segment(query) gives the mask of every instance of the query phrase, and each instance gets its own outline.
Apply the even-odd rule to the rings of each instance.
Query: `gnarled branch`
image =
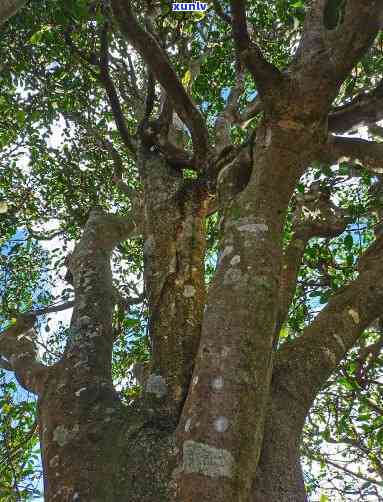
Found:
[[[258,46],[251,40],[248,31],[246,17],[246,4],[245,0],[231,0],[232,23],[233,35],[237,50],[240,58],[253,76],[256,82],[262,96],[267,95],[273,87],[282,81],[282,75],[276,67],[266,60]]]
[[[372,44],[380,28],[383,11],[383,4],[378,0],[370,0],[362,3],[358,0],[350,0],[341,3],[328,0],[314,0],[306,16],[303,32],[298,50],[291,70],[296,72],[304,90],[311,93],[320,89],[318,96],[322,101],[324,106],[329,106],[336,94],[341,84],[355,65]]]
[[[203,117],[194,104],[184,88],[171,65],[166,53],[160,46],[157,41],[150,33],[140,26],[132,11],[130,1],[116,0],[112,0],[112,5],[116,18],[119,23],[122,32],[141,55],[156,79],[166,91],[176,112],[189,129],[191,134],[197,163],[203,166],[206,160],[208,149],[208,132]]]
[[[15,376],[26,389],[37,394],[41,392],[47,368],[37,361],[37,353],[35,335],[33,328],[36,319],[36,315],[25,314],[19,316],[14,324],[1,333],[0,338],[0,351],[2,366],[15,372]]]

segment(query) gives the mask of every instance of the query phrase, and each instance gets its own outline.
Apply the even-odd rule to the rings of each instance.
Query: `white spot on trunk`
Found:
[[[239,231],[255,233],[256,234],[263,233],[267,231],[268,229],[267,225],[263,224],[246,224],[238,227]]]
[[[269,147],[271,143],[272,137],[272,132],[271,128],[267,128],[265,140],[265,143],[266,147]]]
[[[238,255],[236,255],[231,259],[230,264],[234,266],[239,264],[241,260],[240,256]]]
[[[84,388],[80,388],[77,392],[76,390],[75,394],[78,398],[79,397],[81,393],[85,391],[86,389],[86,387],[82,387]]]
[[[337,360],[335,354],[328,349],[329,348],[324,348],[323,351],[326,357],[330,362],[333,367],[335,367],[337,362]]]
[[[59,464],[60,460],[58,455],[56,455],[50,459],[49,464],[51,468],[56,468]]]
[[[185,473],[196,473],[214,478],[219,477],[227,477],[231,478],[233,474],[234,459],[230,452],[226,450],[217,448],[201,443],[189,440],[183,444],[183,469]]]
[[[224,346],[221,351],[221,356],[225,358],[226,357],[229,355],[230,349],[226,346]]]
[[[184,293],[183,293],[186,298],[190,298],[194,296],[196,291],[194,287],[190,285],[186,285],[184,289]]]
[[[185,432],[189,432],[190,431],[191,423],[191,418],[190,418],[186,421],[185,428]]]
[[[57,426],[54,431],[53,434],[53,440],[55,441],[62,447],[67,443],[70,438],[71,435],[69,430],[67,430],[65,426]]]
[[[79,425],[75,423],[72,430],[68,429],[63,425],[61,425],[57,426],[53,432],[53,440],[57,442],[61,448],[62,447],[65,446],[68,442],[74,438],[79,430]]]
[[[217,432],[222,433],[226,431],[228,429],[229,425],[229,421],[226,417],[223,416],[217,417],[214,422],[214,427]]]
[[[154,237],[151,234],[146,240],[143,247],[143,251],[145,255],[152,253],[155,243]]]
[[[224,386],[224,380],[222,376],[221,376],[214,378],[211,382],[211,387],[215,390],[221,390]]]
[[[200,377],[196,376],[193,378],[193,385],[197,385],[199,378]]]
[[[359,315],[357,311],[352,309],[349,309],[348,312],[351,317],[353,320],[355,324],[359,324],[360,318],[359,320]]]
[[[260,235],[268,231],[268,227],[265,223],[261,222],[257,222],[254,218],[244,217],[245,218],[241,218],[234,222],[240,232],[244,232],[253,233],[259,235]]]

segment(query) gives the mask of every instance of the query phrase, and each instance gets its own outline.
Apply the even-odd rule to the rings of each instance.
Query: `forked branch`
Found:
[[[167,55],[154,37],[139,24],[132,10],[130,1],[116,0],[112,0],[112,5],[116,18],[119,23],[122,32],[140,54],[156,79],[165,90],[175,110],[190,131],[193,143],[195,156],[201,167],[205,164],[208,151],[208,134],[205,122],[201,114],[182,85],[171,64]]]

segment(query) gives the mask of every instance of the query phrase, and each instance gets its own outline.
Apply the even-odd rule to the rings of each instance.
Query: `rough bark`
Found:
[[[179,468],[175,480],[175,499],[182,501],[193,501],[202,497],[211,501],[248,500],[252,478],[260,453],[272,366],[278,309],[275,299],[278,295],[282,260],[282,230],[289,201],[302,169],[312,152],[302,126],[298,140],[295,130],[284,126],[285,122],[281,121],[275,125],[271,122],[259,128],[256,141],[254,170],[246,188],[226,205],[222,224],[221,255],[213,283],[210,289],[202,327],[201,341],[191,386],[178,429],[178,442],[180,450]],[[272,196],[280,179],[285,180],[277,198]],[[281,147],[294,142],[294,148]],[[222,173],[219,182],[225,183]],[[300,153],[305,149],[307,157]]]
[[[331,28],[324,17],[325,0],[311,1],[300,46],[292,64],[282,73],[267,61],[247,31],[246,1],[231,2],[231,17],[221,13],[232,25],[237,54],[256,81],[264,115],[257,128],[255,141],[246,157],[230,145],[230,136],[218,127],[216,149],[210,153],[207,126],[155,37],[141,26],[132,10],[132,1],[111,0],[123,33],[142,57],[191,134],[195,156],[178,155],[178,169],[163,155],[172,145],[160,133],[162,144],[147,124],[143,124],[136,158],[143,190],[143,213],[126,218],[93,210],[69,263],[74,280],[75,304],[66,350],[59,362],[49,368],[37,363],[33,333],[34,315],[21,318],[0,337],[1,363],[14,370],[21,384],[38,395],[39,430],[42,447],[46,501],[195,502],[200,499],[215,502],[306,501],[299,459],[299,442],[305,418],[316,394],[364,329],[373,321],[383,297],[382,268],[377,258],[383,246],[379,238],[359,263],[360,277],[336,294],[299,339],[277,351],[278,330],[286,317],[294,290],[305,245],[312,236],[335,236],[344,230],[346,222],[328,201],[317,197],[310,201],[320,208],[320,217],[296,226],[289,247],[283,252],[283,230],[289,204],[299,179],[314,159],[338,160],[343,155],[361,158],[373,169],[379,168],[381,145],[350,139],[328,138],[328,119],[332,101],[352,67],[369,47],[378,31],[383,9],[380,0],[348,1],[343,23]],[[112,316],[118,298],[113,287],[110,259],[114,246],[139,230],[144,236],[145,287],[149,308],[148,334],[150,339],[151,360],[140,398],[130,406],[123,405],[112,384],[111,365],[113,343]],[[217,188],[221,221],[219,263],[206,300],[204,278],[204,228],[209,187]],[[136,154],[107,67],[109,49],[103,44],[103,82],[124,144]],[[346,124],[362,122],[353,104],[329,124],[337,132]],[[190,165],[199,176],[197,180],[187,179],[181,169]],[[367,101],[381,98],[378,90],[362,101],[364,113],[370,114]],[[239,101],[241,86],[240,78],[232,102]],[[223,167],[220,171],[213,161],[223,154]],[[224,116],[235,122],[236,113],[230,108]],[[226,147],[234,156],[225,164]]]
[[[149,303],[150,315],[148,332],[151,340],[152,356],[150,371],[145,388],[146,399],[151,398],[151,404],[177,423],[187,392],[199,343],[203,310],[205,303],[204,265],[205,243],[204,219],[206,214],[206,191],[202,184],[189,179],[184,179],[182,173],[174,169],[160,156],[142,146],[140,158],[140,170],[144,188],[144,212],[145,216],[144,231],[144,249],[145,281]]]

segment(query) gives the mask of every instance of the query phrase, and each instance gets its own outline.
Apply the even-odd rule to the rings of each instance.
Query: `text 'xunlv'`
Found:
[[[178,2],[172,3],[172,11],[197,11],[204,12],[207,8],[207,3],[205,3],[197,1],[198,2],[194,2],[182,3]]]

